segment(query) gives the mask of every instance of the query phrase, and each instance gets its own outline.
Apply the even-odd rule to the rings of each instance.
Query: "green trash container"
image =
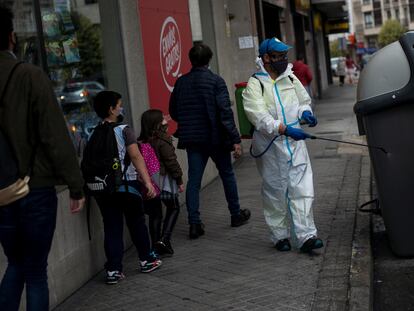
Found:
[[[242,82],[240,83],[235,84],[236,89],[235,94],[237,110],[238,117],[239,123],[239,129],[241,136],[241,138],[252,138],[253,126],[247,118],[245,113],[244,110],[242,94],[244,90],[247,85],[247,82]]]

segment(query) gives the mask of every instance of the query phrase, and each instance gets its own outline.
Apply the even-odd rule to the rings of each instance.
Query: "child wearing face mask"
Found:
[[[141,132],[138,139],[140,143],[150,143],[155,152],[160,164],[160,188],[161,192],[159,197],[144,201],[145,210],[149,217],[149,226],[153,249],[158,254],[162,256],[172,256],[174,253],[171,243],[171,236],[179,214],[179,206],[178,193],[184,191],[183,181],[182,177],[183,173],[177,159],[171,137],[167,132],[167,122],[164,117],[162,111],[155,109],[150,109],[143,113],[141,120]],[[166,206],[166,211],[164,220],[163,222],[162,203]]]
[[[133,131],[128,125],[119,123],[123,118],[123,106],[120,94],[112,91],[101,91],[94,99],[94,109],[97,115],[102,121],[95,130],[96,132],[99,126],[111,126],[114,133],[117,146],[118,157],[121,165],[123,184],[114,192],[99,193],[94,196],[102,215],[104,230],[104,245],[107,261],[105,265],[106,271],[106,284],[115,284],[124,278],[122,261],[123,253],[123,234],[124,218],[134,244],[137,248],[141,272],[148,273],[160,267],[162,263],[151,251],[150,240],[145,220],[144,207],[142,201],[142,193],[138,179],[142,181],[147,197],[154,197],[156,193],[136,141],[136,137]],[[89,150],[85,148],[85,156],[82,162],[82,168],[85,174],[88,170],[88,160],[91,154],[87,155]],[[91,139],[86,147],[91,148],[93,140]],[[110,137],[104,141],[110,142]]]

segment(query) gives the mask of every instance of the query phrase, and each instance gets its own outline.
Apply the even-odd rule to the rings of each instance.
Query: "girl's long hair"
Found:
[[[162,121],[163,121],[163,112],[157,109],[149,109],[142,114],[141,119],[141,130],[140,135],[137,140],[141,141],[146,142],[153,137],[156,132],[160,130]]]

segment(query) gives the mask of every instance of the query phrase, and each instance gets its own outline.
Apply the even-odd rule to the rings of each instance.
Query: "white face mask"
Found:
[[[120,108],[116,110],[116,112],[117,122],[120,123],[124,120],[124,109],[125,108],[121,107]]]
[[[119,111],[117,112],[119,112],[118,117],[120,115],[124,116],[124,107],[120,107]]]

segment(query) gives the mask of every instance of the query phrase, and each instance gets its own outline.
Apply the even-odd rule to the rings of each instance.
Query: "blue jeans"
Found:
[[[219,172],[219,175],[222,180],[226,199],[228,204],[228,208],[232,216],[238,215],[240,211],[239,199],[236,180],[231,161],[231,152],[224,150],[201,150],[187,149],[188,165],[188,181],[186,189],[186,203],[187,207],[189,224],[197,224],[201,223],[199,208],[199,193],[201,186],[202,177],[209,158],[211,157]]]
[[[26,286],[27,311],[47,311],[49,307],[49,293],[47,279],[47,260],[51,245],[56,223],[57,199],[54,187],[32,189],[27,196],[6,206],[0,207],[0,242],[8,261],[8,265],[0,286],[0,310],[5,311],[13,311],[18,310],[24,285]]]

